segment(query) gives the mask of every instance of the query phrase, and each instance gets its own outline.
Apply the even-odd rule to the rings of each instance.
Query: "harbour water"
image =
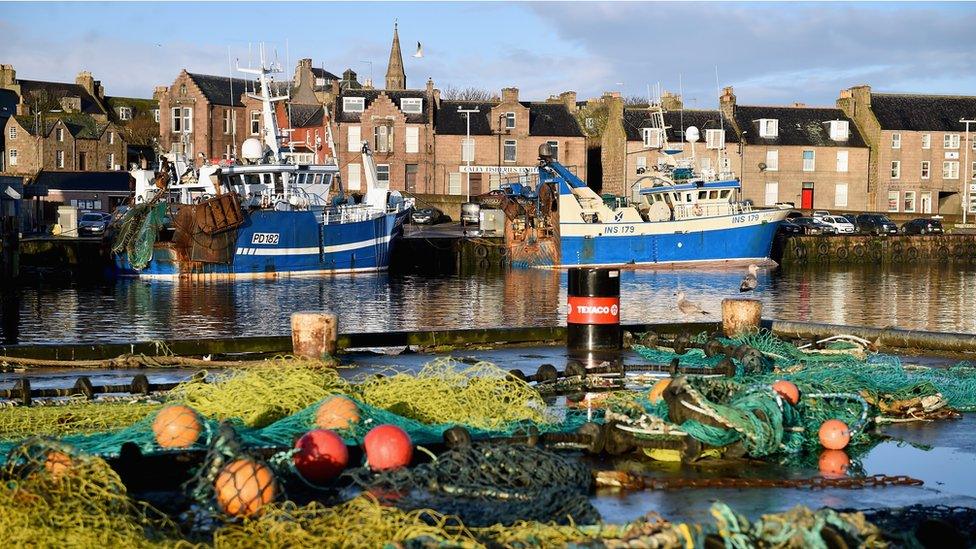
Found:
[[[532,269],[470,276],[398,276],[383,273],[326,277],[203,283],[148,281],[126,279],[98,282],[52,282],[29,277],[17,288],[4,291],[0,340],[9,343],[41,343],[151,340],[155,339],[288,334],[290,313],[300,310],[332,310],[340,316],[341,331],[367,331],[559,325],[566,320],[566,272]],[[911,266],[853,265],[760,271],[756,296],[764,302],[764,316],[771,318],[881,327],[891,326],[926,330],[976,333],[976,266],[930,265]],[[626,323],[719,319],[721,299],[737,295],[743,269],[678,269],[622,272],[622,321]],[[690,319],[676,310],[674,294],[679,289],[713,315]]]

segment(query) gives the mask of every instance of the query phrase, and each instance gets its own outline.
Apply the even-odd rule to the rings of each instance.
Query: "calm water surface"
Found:
[[[341,331],[360,331],[558,325],[566,320],[565,272],[534,270],[516,270],[492,275],[431,277],[376,274],[255,281],[199,283],[128,280],[100,282],[48,282],[32,279],[4,292],[0,338],[8,343],[124,341],[172,338],[288,334],[290,313],[300,310],[332,310],[340,315]],[[936,265],[888,267],[858,265],[816,269],[762,271],[756,296],[764,302],[764,316],[779,319],[976,333],[976,268]],[[622,272],[622,321],[627,322],[662,322],[688,319],[675,309],[673,295],[679,288],[713,315],[705,318],[720,319],[720,300],[737,294],[742,270],[661,270]]]

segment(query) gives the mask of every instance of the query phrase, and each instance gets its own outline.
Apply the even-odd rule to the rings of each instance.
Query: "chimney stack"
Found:
[[[559,98],[566,107],[571,113],[576,113],[577,109],[577,93],[574,91],[567,91],[560,94]]]
[[[518,88],[514,87],[507,88],[502,88],[502,103],[517,103],[519,100],[519,92]]]
[[[16,83],[16,72],[12,64],[0,64],[0,88],[13,87]]]
[[[683,108],[682,98],[678,95],[670,91],[664,90],[661,96],[661,107],[667,111],[677,111]]]

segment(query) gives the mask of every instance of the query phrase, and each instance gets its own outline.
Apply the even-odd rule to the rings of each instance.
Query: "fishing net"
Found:
[[[163,227],[167,208],[166,204],[153,202],[139,204],[130,209],[119,222],[112,248],[113,252],[118,253],[125,252],[131,266],[136,269],[144,269],[152,259],[153,250],[159,231]]]
[[[4,441],[18,440],[34,435],[53,436],[63,436],[75,434],[88,434],[126,427],[135,423],[161,407],[158,402],[95,402],[73,399],[48,405],[14,406],[0,408],[0,449]]]

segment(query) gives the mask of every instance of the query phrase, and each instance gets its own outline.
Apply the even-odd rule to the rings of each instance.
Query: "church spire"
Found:
[[[395,21],[393,40],[386,78],[385,89],[392,90],[404,90],[406,87],[406,80],[397,28],[397,24]]]

